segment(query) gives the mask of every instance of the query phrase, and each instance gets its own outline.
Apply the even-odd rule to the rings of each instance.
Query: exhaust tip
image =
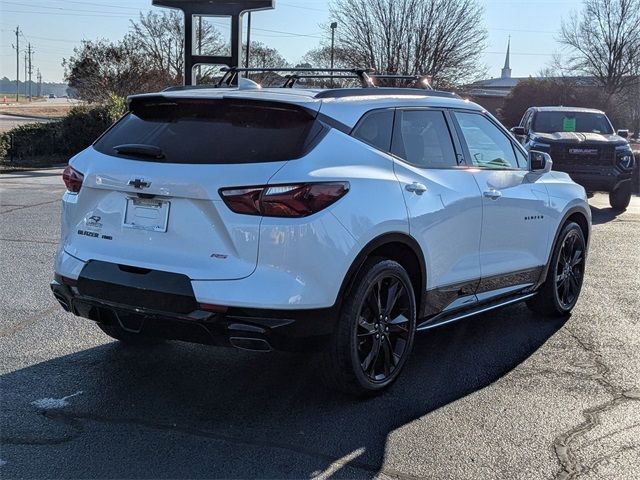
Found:
[[[273,350],[271,346],[267,341],[263,339],[243,337],[230,337],[229,340],[232,346],[239,349],[244,350],[256,352],[269,352]]]
[[[69,302],[66,297],[58,293],[54,293],[55,298],[56,298],[65,311],[70,312],[71,312],[71,307]]]

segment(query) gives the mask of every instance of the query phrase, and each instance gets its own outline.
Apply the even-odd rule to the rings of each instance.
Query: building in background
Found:
[[[495,115],[513,88],[517,85],[519,81],[524,80],[531,77],[512,77],[512,71],[510,67],[510,38],[507,47],[504,66],[502,69],[500,77],[477,81],[469,85],[463,87],[460,92],[464,96],[481,105]]]

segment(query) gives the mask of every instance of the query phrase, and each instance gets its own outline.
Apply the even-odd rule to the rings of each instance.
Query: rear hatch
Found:
[[[303,106],[289,103],[235,98],[199,99],[169,96],[144,96],[132,98],[130,112],[105,133],[94,145],[74,158],[70,166],[85,176],[74,208],[69,209],[67,221],[74,227],[64,241],[66,251],[84,261],[93,260],[185,274],[193,280],[217,280],[242,278],[252,274],[257,262],[261,217],[234,213],[222,201],[218,191],[225,187],[263,185],[288,161],[297,159],[305,155],[324,128],[315,120],[318,107],[314,104]]]

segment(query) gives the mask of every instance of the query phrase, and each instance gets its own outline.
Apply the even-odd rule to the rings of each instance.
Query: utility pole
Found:
[[[29,88],[28,86],[29,96],[29,102],[33,101],[32,100],[32,57],[33,51],[31,45],[29,41],[28,48],[28,82]]]
[[[247,15],[248,15],[247,20],[247,43],[245,59],[245,68],[249,68],[250,57],[250,53],[251,31],[251,12],[249,11]],[[250,72],[246,72],[244,76],[248,78]]]
[[[331,58],[330,62],[331,74],[331,83],[332,89],[334,86],[334,76],[333,72],[334,66],[335,41],[335,32],[337,28],[338,24],[337,22],[332,22],[330,26],[331,28]]]
[[[19,26],[17,26],[15,31],[16,37],[16,45],[12,45],[14,49],[15,47],[16,53],[16,102],[20,101],[19,100],[19,74],[20,70],[19,63],[19,56],[20,52],[19,47],[19,36],[20,32],[19,30]]]
[[[24,68],[24,90],[25,100],[28,94],[27,90],[28,86],[27,84],[28,58],[28,54],[26,50],[25,49]]]
[[[39,67],[37,70],[37,77],[38,83],[37,96],[40,97],[42,96],[42,78],[41,73]]]

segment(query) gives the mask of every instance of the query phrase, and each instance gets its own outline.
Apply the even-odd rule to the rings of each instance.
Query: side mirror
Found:
[[[532,150],[529,153],[529,171],[537,173],[546,173],[551,171],[553,163],[551,157],[548,153]]]
[[[510,129],[510,131],[516,136],[525,136],[526,134],[525,128],[520,126],[517,126]]]
[[[621,130],[617,130],[617,135],[624,138],[628,138],[629,134],[629,130],[627,129],[619,129]]]

